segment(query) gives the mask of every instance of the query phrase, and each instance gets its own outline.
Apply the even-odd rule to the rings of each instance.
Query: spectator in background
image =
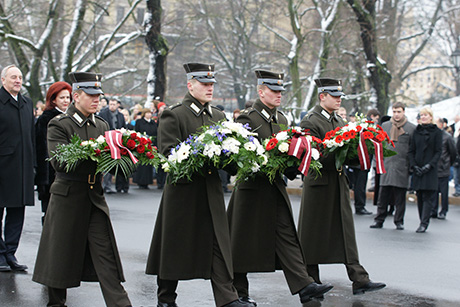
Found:
[[[236,121],[236,120],[239,116],[241,113],[240,108],[239,110],[238,108],[234,110],[233,113],[233,120]]]
[[[50,86],[47,92],[46,97],[45,111],[43,113],[38,119],[35,125],[36,147],[37,166],[35,178],[35,183],[37,186],[38,198],[41,202],[41,206],[43,214],[42,223],[43,225],[50,197],[50,185],[54,182],[55,172],[48,159],[47,132],[48,122],[57,115],[65,113],[71,101],[71,97],[72,87],[68,83],[60,81],[55,83]]]
[[[110,130],[113,130],[122,128],[126,128],[125,120],[123,114],[120,113],[118,109],[119,103],[116,98],[111,98],[109,101],[108,107],[101,110],[99,115],[109,124]],[[116,179],[116,188],[117,192],[124,193],[128,193],[129,188],[129,184],[127,179],[121,174],[117,174]],[[105,193],[110,194],[115,192],[111,189],[112,183],[112,174],[108,173],[104,175],[103,182],[103,189]]]
[[[448,200],[450,167],[455,161],[457,154],[457,150],[452,136],[445,130],[444,130],[447,126],[442,118],[437,118],[436,123],[437,127],[442,131],[442,147],[441,156],[439,160],[437,165],[438,183],[438,190],[436,194],[435,201],[431,214],[431,218],[445,219],[448,211],[449,199]],[[441,210],[438,216],[439,200],[439,192],[441,195]]]
[[[141,118],[141,116],[143,108],[140,104],[137,104],[133,106],[131,110],[131,116],[132,116],[131,120],[131,124],[134,126],[137,119]]]
[[[247,100],[245,104],[245,109],[252,107],[252,105],[253,105],[255,101],[253,100]]]
[[[37,119],[42,115],[44,110],[45,110],[45,105],[40,99],[36,104],[35,106],[34,113],[35,118]]]
[[[134,126],[131,123],[131,117],[129,112],[128,109],[123,109],[119,111],[124,115],[125,125],[126,129],[133,130],[134,130]]]
[[[26,271],[28,266],[19,264],[15,256],[23,229],[25,210],[25,206],[34,206],[34,178],[35,144],[33,105],[32,101],[20,93],[23,83],[23,76],[21,70],[14,65],[8,65],[1,72],[0,104],[1,108],[0,117],[0,236],[0,272],[17,271]],[[7,212],[4,220],[4,211]]]
[[[420,221],[420,225],[416,231],[418,233],[425,233],[430,221],[431,213],[437,195],[438,183],[437,164],[441,156],[442,148],[442,132],[433,122],[433,113],[430,107],[425,107],[420,110],[420,123],[414,131],[410,145],[409,153],[410,167],[413,171],[413,186],[417,196],[417,202]]]
[[[347,111],[344,107],[340,107],[338,110],[337,114],[340,116],[341,116],[345,123],[349,122],[348,121],[347,115]]]
[[[394,221],[397,230],[404,230],[404,217],[406,205],[406,194],[409,182],[409,163],[408,154],[411,138],[416,126],[409,122],[405,114],[405,106],[402,102],[397,102],[392,105],[393,117],[388,121],[382,123],[383,130],[389,135],[390,139],[394,142],[395,146],[394,151],[398,154],[393,156],[385,158],[384,162],[386,170],[385,174],[380,175],[379,190],[377,215],[374,219],[374,223],[369,228],[382,228],[388,212],[388,205],[394,204],[395,208]]]
[[[135,131],[143,133],[152,138],[152,146],[156,146],[157,142],[156,138],[157,136],[157,126],[156,122],[152,118],[152,113],[151,109],[146,108],[142,110],[142,117],[136,121]],[[133,176],[133,181],[138,184],[140,189],[149,189],[148,185],[153,183],[154,171],[153,166],[147,165],[140,165],[137,169]]]

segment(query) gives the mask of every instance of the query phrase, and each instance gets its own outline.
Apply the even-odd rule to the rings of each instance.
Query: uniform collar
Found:
[[[83,127],[86,123],[87,125],[91,124],[96,127],[96,122],[95,115],[91,114],[87,117],[84,116],[82,112],[81,112],[75,107],[74,103],[71,103],[66,112],[69,116],[79,127]]]
[[[211,117],[213,116],[211,107],[209,103],[202,104],[196,99],[188,92],[184,98],[183,103],[186,106],[193,112],[197,117],[201,115],[202,113],[207,114]]]
[[[253,107],[261,116],[265,121],[269,122],[272,120],[278,122],[278,113],[276,108],[271,109],[267,107],[264,103],[259,100],[261,99],[257,99],[253,106]]]
[[[313,111],[314,112],[318,114],[327,121],[329,122],[333,122],[331,121],[334,120],[338,121],[337,116],[335,112],[330,113],[323,108],[319,105],[316,105]]]

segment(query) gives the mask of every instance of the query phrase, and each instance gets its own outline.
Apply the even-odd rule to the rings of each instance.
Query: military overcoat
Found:
[[[386,172],[380,176],[380,186],[391,186],[408,189],[409,183],[409,159],[408,154],[410,142],[416,126],[408,121],[402,126],[404,134],[400,135],[397,141],[394,142],[395,146],[393,150],[398,154],[393,156],[384,158],[384,164]],[[382,124],[382,129],[390,135],[392,124],[390,120]]]
[[[335,164],[335,155],[331,154],[320,158],[322,164],[321,175],[317,179],[314,172],[309,172],[304,181],[299,219],[299,236],[306,260],[306,264],[348,263],[359,263],[352,209],[350,203],[348,180],[344,172],[336,169]],[[328,131],[345,125],[341,117],[334,113],[330,114],[318,104],[301,122],[301,127],[310,130],[311,135],[323,139]]]
[[[227,212],[229,220],[232,246],[234,272],[270,272],[281,268],[276,260],[275,247],[277,203],[280,194],[290,212],[293,228],[296,229],[292,215],[292,210],[285,184],[280,174],[271,185],[267,176],[257,175],[256,177],[240,184],[236,187],[231,197]],[[281,125],[287,129],[288,122],[285,116],[275,108],[271,110],[258,99],[251,108],[245,109],[237,119],[241,123],[248,124],[252,131],[258,133],[258,139],[261,141],[282,130]]]
[[[226,267],[230,275],[233,276],[233,270],[231,258],[229,231],[221,182],[217,170],[213,168],[206,168],[204,176],[194,175],[191,181],[184,179],[173,185],[168,183],[165,186],[159,208],[147,262],[146,274],[158,275],[161,279],[172,280],[182,280],[198,278],[210,279],[213,253],[213,243],[215,238],[220,248]],[[187,92],[182,102],[163,111],[158,129],[158,141],[159,151],[166,156],[170,154],[170,149],[187,139],[189,135],[197,132],[201,126],[215,123],[226,118],[224,113],[208,104],[203,105]]]
[[[89,180],[95,183],[76,181],[59,178],[59,173],[65,173],[64,166],[54,160],[50,163],[56,171],[57,176],[50,189],[51,196],[40,241],[33,277],[33,281],[55,288],[67,288],[79,286],[81,281],[98,281],[87,246],[88,228],[92,206],[96,206],[106,214],[109,233],[118,270],[118,277],[120,281],[125,281],[113,231],[109,217],[109,210],[103,194],[101,181],[94,181],[94,176]],[[72,103],[65,114],[54,117],[49,124],[47,139],[50,157],[58,144],[67,144],[75,133],[83,140],[96,139],[99,135],[103,135],[109,128],[108,124],[100,117],[91,114],[87,119]],[[96,162],[87,160],[78,165],[74,171],[66,174],[80,178],[87,178],[90,174],[94,175],[96,168]]]
[[[31,100],[19,93],[16,101],[2,86],[0,89],[0,207],[17,207],[30,206],[34,205],[34,192],[35,140],[34,127],[33,104]]]

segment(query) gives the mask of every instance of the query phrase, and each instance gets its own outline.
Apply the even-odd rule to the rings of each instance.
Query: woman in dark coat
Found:
[[[435,197],[437,197],[438,182],[437,169],[437,165],[441,155],[442,149],[442,132],[433,122],[433,112],[429,107],[425,107],[420,110],[420,123],[416,128],[412,136],[412,141],[409,150],[409,155],[410,167],[413,172],[413,186],[417,196],[417,202],[420,219],[420,225],[416,231],[418,233],[424,233],[428,227],[432,209],[435,203]]]
[[[48,156],[47,143],[47,127],[50,120],[60,114],[65,113],[71,101],[70,94],[72,90],[71,86],[68,83],[59,81],[51,85],[47,92],[46,98],[45,109],[42,115],[40,116],[35,124],[36,147],[37,163],[37,170],[35,178],[35,184],[37,185],[38,193],[38,197],[41,202],[42,210],[44,214],[42,218],[42,225],[44,220],[50,197],[50,187],[54,180],[55,176],[55,171],[47,160]]]
[[[157,130],[157,126],[156,122],[152,118],[152,111],[149,109],[144,109],[142,112],[142,117],[136,121],[135,127],[135,131],[147,134],[148,136],[153,137],[153,145],[156,145]],[[140,189],[148,189],[148,185],[153,183],[154,171],[152,166],[143,165],[145,166],[139,166],[137,170],[133,175],[133,181],[138,184]]]

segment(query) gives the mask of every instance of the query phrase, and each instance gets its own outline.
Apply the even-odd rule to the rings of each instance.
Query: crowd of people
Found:
[[[23,83],[21,70],[13,65],[5,67],[1,72],[2,86],[0,90],[0,228],[0,272],[25,271],[29,267],[19,263],[15,256],[23,226],[25,206],[34,205],[34,185],[36,186],[43,213],[43,228],[32,279],[48,287],[49,306],[65,306],[68,288],[80,286],[81,281],[98,281],[107,306],[129,307],[132,303],[122,285],[124,276],[104,194],[129,192],[129,179],[111,174],[96,174],[96,162],[89,160],[81,162],[75,170],[66,173],[65,166],[47,158],[59,144],[67,144],[75,133],[83,140],[95,138],[109,130],[124,128],[144,133],[151,136],[160,153],[167,156],[172,148],[204,126],[227,118],[221,107],[211,105],[216,78],[213,64],[187,63],[184,67],[187,79],[187,91],[182,102],[169,107],[159,100],[135,106],[130,110],[122,107],[117,97],[105,97],[101,85],[101,74],[86,72],[73,72],[69,74],[72,84],[57,81],[48,88],[45,105],[34,107],[32,101],[20,93]],[[222,170],[207,166],[203,175],[196,174],[175,184],[168,183],[164,171],[147,166],[139,167],[132,177],[140,189],[148,189],[156,177],[157,188],[163,190],[146,265],[146,274],[157,276],[157,307],[176,307],[178,281],[200,278],[210,279],[216,307],[258,306],[250,296],[248,273],[282,270],[292,295],[298,295],[301,303],[323,298],[334,286],[320,280],[319,264],[344,263],[355,295],[384,288],[384,283],[371,281],[369,274],[360,263],[349,190],[354,190],[355,214],[368,215],[372,213],[365,208],[368,173],[353,165],[338,169],[335,164],[335,154],[320,157],[323,167],[319,178],[310,171],[304,179],[298,228],[296,228],[285,180],[297,178],[297,168],[289,168],[272,181],[265,175],[260,174],[231,191],[227,190],[228,178],[236,173],[235,165],[230,165]],[[374,199],[378,209],[371,228],[382,228],[393,206],[395,228],[403,231],[407,190],[416,191],[420,222],[417,233],[426,232],[431,218],[445,219],[448,211],[448,186],[450,178],[454,178],[457,190],[454,196],[460,196],[459,141],[455,144],[460,125],[447,126],[447,120],[435,118],[429,107],[421,108],[417,125],[407,122],[404,104],[397,102],[392,105],[392,116],[382,116],[375,108],[367,112],[368,119],[380,123],[394,144],[397,155],[385,158],[386,173],[374,177]],[[288,126],[288,120],[281,111],[284,74],[256,69],[258,98],[241,110],[233,110],[233,120],[250,126],[260,141]],[[355,119],[340,106],[343,94],[341,80],[322,78],[315,80],[318,92],[318,103],[301,121],[300,126],[310,131],[311,135],[323,139],[328,132]],[[224,200],[224,192],[232,192],[228,209]],[[441,192],[441,209],[437,198]],[[7,218],[2,226],[4,210]]]

